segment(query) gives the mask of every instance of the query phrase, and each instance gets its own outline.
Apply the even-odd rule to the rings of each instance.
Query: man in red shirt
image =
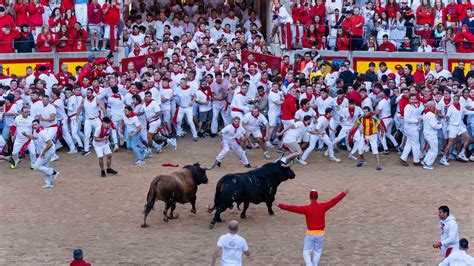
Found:
[[[379,51],[392,52],[393,52],[397,51],[396,47],[392,42],[388,40],[388,36],[389,35],[385,34],[383,36],[383,41],[381,45],[379,47]]]
[[[360,11],[358,7],[355,7],[353,11],[353,15],[350,19],[350,23],[351,43],[351,50],[361,50],[362,46],[364,42],[362,38],[363,34],[363,26],[365,22],[365,21],[364,17],[360,15]]]
[[[295,87],[292,87],[289,91],[285,98],[281,108],[281,120],[284,127],[285,128],[293,124],[296,111],[298,110],[297,103],[299,95],[299,93]]]
[[[10,14],[6,14],[6,10],[5,7],[0,5],[0,29],[2,29],[5,27],[3,26],[9,25],[11,29],[14,29],[16,26],[13,18]]]
[[[58,80],[58,84],[62,86],[65,86],[69,81],[69,77],[72,77],[72,75],[69,71],[68,73],[68,65],[63,63],[61,66],[61,68],[60,72],[56,75],[56,79]]]
[[[12,29],[9,25],[5,25],[0,33],[0,53],[14,53],[13,43],[15,39],[19,38],[20,36],[19,32],[13,28]]]
[[[120,3],[119,3],[115,0],[111,0],[111,2],[106,2],[103,6],[102,8],[104,16],[103,21],[105,25],[104,30],[104,39],[102,51],[106,51],[105,47],[106,47],[107,40],[111,39],[112,36],[114,42],[116,39],[118,29],[117,26],[119,25],[120,19]],[[114,28],[114,34],[115,35],[111,36],[111,26],[115,27]],[[112,43],[110,45],[112,48]]]
[[[345,197],[349,190],[345,189],[344,191],[339,193],[336,197],[327,202],[319,203],[317,201],[318,197],[318,193],[316,190],[312,190],[309,195],[311,201],[309,205],[300,206],[296,206],[281,204],[277,205],[280,209],[299,214],[304,214],[306,218],[307,229],[305,237],[303,254],[306,265],[317,265],[321,256],[323,246],[325,223],[325,213],[329,210]],[[311,253],[313,253],[313,256],[311,260]]]

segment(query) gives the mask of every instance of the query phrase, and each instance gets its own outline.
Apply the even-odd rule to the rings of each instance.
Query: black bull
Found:
[[[215,214],[210,223],[211,230],[217,222],[221,222],[220,214],[228,208],[233,208],[233,203],[239,204],[244,203],[243,209],[241,213],[241,218],[246,218],[246,212],[250,203],[257,204],[265,202],[267,206],[269,214],[273,215],[272,205],[279,185],[286,180],[295,178],[295,174],[289,166],[285,166],[280,161],[276,163],[268,163],[257,169],[244,173],[228,174],[221,178],[217,184],[213,207],[209,209],[209,213],[215,210]]]

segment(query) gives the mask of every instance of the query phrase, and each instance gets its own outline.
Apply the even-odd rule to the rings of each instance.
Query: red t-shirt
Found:
[[[114,7],[110,6],[109,7],[107,11],[104,15],[104,19],[103,19],[105,24],[116,26],[119,25],[120,19],[120,4],[118,3],[116,3]],[[107,9],[108,3],[106,3],[102,6],[102,10],[103,10]]]

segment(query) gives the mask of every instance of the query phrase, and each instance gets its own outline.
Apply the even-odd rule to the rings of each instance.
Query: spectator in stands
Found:
[[[410,38],[406,37],[404,37],[403,42],[399,48],[398,51],[403,52],[413,52],[415,51],[415,47],[411,41]]]
[[[377,73],[376,75],[375,68],[376,66],[374,62],[370,62],[369,65],[369,69],[365,72],[366,81],[371,82],[377,82],[378,80]]]
[[[15,49],[17,53],[30,53],[35,51],[35,44],[33,35],[31,33],[27,24],[24,24],[20,25],[20,30],[21,30],[17,39],[15,39],[14,44],[14,49]]]
[[[406,22],[400,10],[396,10],[395,15],[395,17],[390,19],[389,25],[390,29],[390,37],[391,39],[395,44],[398,49],[401,45],[406,35],[406,25],[405,27]]]
[[[65,24],[62,24],[58,33],[56,36],[56,52],[70,52],[72,49],[73,40],[71,36],[70,32],[68,28]]]
[[[417,25],[427,25],[425,24],[433,25],[434,23],[434,11],[430,3],[430,0],[421,0],[421,5],[417,8],[416,13],[416,17]]]
[[[368,37],[368,41],[366,43],[362,48],[362,50],[367,51],[378,51],[378,45],[376,40],[374,36],[373,37],[372,35]]]
[[[460,61],[458,65],[458,66],[455,67],[452,74],[453,75],[453,79],[458,81],[461,83],[467,82],[466,81],[466,77],[464,73],[465,73],[465,62],[461,61]]]
[[[119,36],[118,35],[118,27],[120,20],[120,7],[121,9],[120,3],[115,0],[109,0],[112,2],[106,2],[103,6],[102,8],[104,16],[104,20],[103,21],[105,25],[104,30],[104,38],[103,43],[104,41],[103,47],[101,51],[107,51],[105,48],[108,40],[112,37],[113,37],[114,43],[116,40],[115,36]],[[113,26],[114,36],[112,36],[111,35],[111,29]]]
[[[4,25],[0,34],[0,53],[12,53],[14,52],[13,43],[15,39],[19,38],[19,32],[14,28],[10,28],[10,26],[8,25]]]
[[[446,21],[446,26],[449,27],[453,26],[455,27],[461,20],[460,15],[458,11],[458,4],[456,0],[450,0],[448,5],[446,6],[445,11],[445,16],[444,20]]]
[[[364,29],[363,28],[365,21],[364,17],[360,15],[360,9],[356,6],[353,10],[353,15],[350,19],[350,23],[351,45],[351,50],[361,50],[362,46],[364,42],[362,38]]]
[[[454,37],[453,41],[456,43],[457,47],[457,52],[464,53],[472,53],[474,50],[474,34],[470,33],[467,25],[462,25],[462,27],[461,32],[460,32]]]
[[[16,25],[19,26],[23,25],[24,24],[28,24],[28,0],[22,0],[18,2],[20,3],[15,3],[14,8],[14,9],[16,16]]]
[[[40,4],[39,0],[32,0],[34,1],[30,3],[28,7],[28,13],[29,25],[32,30],[34,30],[34,35],[36,41],[37,36],[41,33],[43,24],[43,20],[42,15],[44,12],[44,7]]]
[[[415,30],[415,34],[419,35],[421,39],[423,39],[427,40],[427,44],[431,46],[432,48],[434,45],[434,35],[433,31],[431,27],[432,24],[428,23],[425,23],[422,30]],[[422,0],[424,1],[426,0]]]
[[[72,51],[75,52],[81,52],[86,51],[86,41],[88,37],[87,32],[82,26],[80,22],[76,22],[74,29],[73,28],[71,33],[72,45]]]
[[[75,14],[79,20],[78,20],[81,24],[82,25],[87,25],[88,13],[88,8],[87,3],[88,5],[88,0],[74,0],[74,8]]]
[[[59,8],[54,8],[56,9],[53,9],[52,13],[48,20],[48,24],[50,28],[51,32],[56,33],[59,31],[62,20],[62,17],[61,12]]]
[[[304,33],[302,41],[303,47],[304,48],[312,48],[313,46],[317,46],[317,43],[318,33],[315,25],[310,25],[306,30]]]
[[[467,25],[469,30],[473,35],[474,33],[474,14],[473,9],[472,7],[468,7],[467,9],[466,7],[466,13],[465,17],[460,16],[461,20],[461,25]]]
[[[101,5],[98,2],[98,0],[93,0],[92,2],[88,4],[88,17],[89,27],[91,39],[91,47],[92,51],[99,51],[99,44],[100,36],[102,32],[103,20],[103,14]]]
[[[349,39],[347,35],[346,35],[344,30],[342,27],[337,30],[337,34],[336,49],[334,50],[339,51],[345,51],[349,50]]]
[[[422,39],[421,42],[420,46],[419,46],[417,51],[420,52],[428,52],[428,53],[432,52],[433,49],[431,45],[429,45],[426,39]]]
[[[55,43],[55,35],[50,32],[49,27],[48,25],[44,25],[42,28],[41,32],[37,37],[36,43],[38,52],[52,52],[52,48]]]
[[[66,24],[69,30],[72,30],[78,21],[76,17],[71,9],[67,9],[64,14],[63,17],[62,24]],[[80,21],[82,20],[84,19],[80,19]]]
[[[398,51],[395,45],[390,41],[389,42],[388,35],[386,34],[384,35],[383,36],[383,41],[381,45],[379,47],[379,51],[392,52]]]

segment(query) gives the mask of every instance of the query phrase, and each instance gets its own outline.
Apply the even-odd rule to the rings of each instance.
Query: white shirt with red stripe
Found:
[[[151,123],[152,122],[156,121],[160,118],[158,115],[161,110],[159,105],[156,101],[152,100],[148,103],[145,102],[143,105],[145,115],[147,122]]]
[[[56,109],[52,104],[48,104],[47,106],[42,105],[39,114],[43,119],[49,119],[52,114],[56,114],[57,113]],[[48,121],[40,121],[40,124],[46,128],[57,124],[56,119],[55,120],[50,122]]]

